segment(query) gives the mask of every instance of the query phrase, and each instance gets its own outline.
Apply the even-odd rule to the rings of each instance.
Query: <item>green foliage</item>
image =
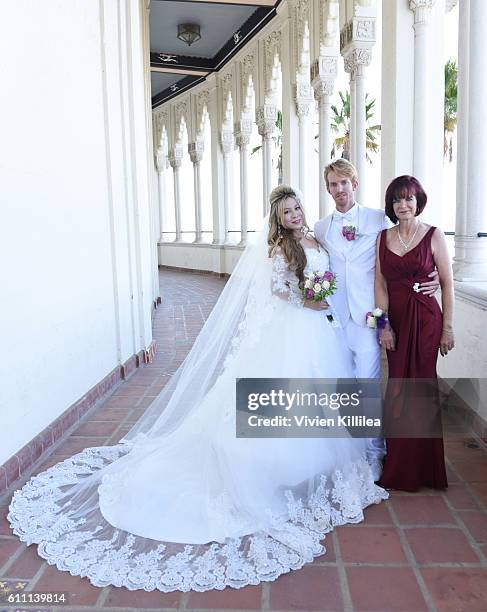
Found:
[[[340,151],[343,158],[350,159],[350,96],[349,91],[345,92],[339,92],[340,101],[339,105],[331,105],[331,109],[333,114],[331,125],[331,129],[336,135],[330,157],[334,160]],[[381,128],[381,124],[375,124],[371,125],[375,112],[376,99],[370,99],[367,93],[365,102],[366,124],[366,154],[368,163],[373,163],[369,153],[370,152],[378,153],[379,149],[378,139]]]
[[[445,83],[444,104],[444,157],[448,155],[450,163],[452,160],[452,137],[457,124],[457,105],[458,83],[458,69],[456,61],[450,58],[445,65],[444,72]]]

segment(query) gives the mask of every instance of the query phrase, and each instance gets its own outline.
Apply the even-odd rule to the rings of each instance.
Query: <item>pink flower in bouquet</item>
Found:
[[[309,289],[306,292],[306,296],[309,300],[310,299],[314,297],[314,293],[313,290]]]
[[[324,280],[331,281],[334,279],[334,275],[332,272],[328,271],[326,272],[325,272],[323,276]]]

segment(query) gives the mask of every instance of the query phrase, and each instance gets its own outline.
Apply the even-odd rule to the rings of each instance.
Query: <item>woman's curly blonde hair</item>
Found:
[[[299,241],[294,236],[293,231],[284,227],[284,211],[286,207],[286,202],[288,198],[294,199],[301,207],[303,215],[303,229],[308,230],[306,219],[299,192],[291,187],[285,185],[281,185],[273,189],[269,197],[270,205],[268,242],[269,248],[269,257],[272,257],[278,248],[280,248],[290,268],[296,275],[300,284],[304,283],[304,270],[307,262],[305,252]]]

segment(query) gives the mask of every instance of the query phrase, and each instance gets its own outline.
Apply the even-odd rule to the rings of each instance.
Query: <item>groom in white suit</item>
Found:
[[[355,200],[355,192],[358,186],[358,176],[355,167],[345,159],[338,159],[327,166],[324,171],[326,186],[336,205],[336,209],[332,214],[317,222],[314,229],[316,239],[329,253],[331,270],[337,274],[337,290],[334,296],[334,306],[338,317],[345,332],[347,343],[353,354],[355,374],[356,378],[369,378],[376,379],[380,377],[380,350],[375,330],[368,328],[365,323],[366,313],[375,309],[374,286],[377,236],[382,230],[393,226],[382,209],[373,209],[359,205]],[[378,481],[382,468],[382,460],[386,451],[383,438],[369,439],[367,454],[374,476]],[[422,284],[423,293],[433,294],[438,286],[438,280]]]

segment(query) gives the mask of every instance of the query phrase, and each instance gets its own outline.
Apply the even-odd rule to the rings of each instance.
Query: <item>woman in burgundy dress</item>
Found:
[[[410,176],[400,176],[392,181],[386,192],[386,214],[396,225],[380,234],[378,239],[375,290],[376,306],[389,314],[379,333],[379,341],[387,350],[389,374],[385,403],[385,421],[387,445],[387,454],[380,483],[383,487],[408,491],[415,491],[422,487],[447,488],[436,367],[438,349],[444,357],[454,346],[454,340],[452,323],[454,302],[452,270],[443,231],[419,221],[418,216],[425,207],[427,197],[418,180]],[[434,297],[425,296],[420,285],[436,267],[441,288],[442,310]]]

